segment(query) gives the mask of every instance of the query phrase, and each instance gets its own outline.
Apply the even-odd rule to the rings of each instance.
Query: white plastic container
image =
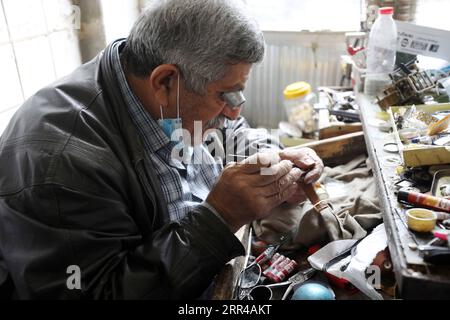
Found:
[[[389,74],[394,71],[396,55],[397,41],[398,36],[397,31],[397,27],[393,18],[394,9],[391,7],[384,7],[379,9],[379,15],[374,24],[370,33],[367,54],[367,65],[365,85],[365,89],[364,93],[371,96],[375,96],[380,93],[386,86],[390,84]]]
[[[314,132],[316,128],[314,116],[314,105],[317,101],[316,95],[312,91],[311,85],[305,82],[296,82],[287,87],[284,92],[284,103],[287,116],[290,123],[297,126],[304,133],[308,134]]]

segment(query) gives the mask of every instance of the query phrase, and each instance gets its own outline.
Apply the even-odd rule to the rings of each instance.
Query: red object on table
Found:
[[[357,293],[359,290],[351,284],[348,280],[339,278],[333,275],[326,272],[324,272],[324,273],[328,280],[331,284],[338,288],[347,290],[351,293]],[[315,253],[321,249],[321,245],[317,245],[310,247],[308,250],[308,254],[311,255]]]

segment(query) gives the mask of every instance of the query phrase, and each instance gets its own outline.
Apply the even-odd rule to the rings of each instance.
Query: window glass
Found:
[[[417,2],[416,18],[415,20],[416,24],[444,30],[450,30],[450,20],[448,16],[450,11],[450,0],[422,0]]]
[[[8,32],[6,25],[2,3],[0,1],[0,45],[1,45],[9,41]]]
[[[138,3],[133,1],[125,0],[101,0],[103,16],[103,23],[105,28],[105,32],[107,43],[109,43],[116,39],[121,38],[127,37],[134,23],[138,16]],[[118,15],[122,18],[117,19]]]
[[[25,97],[27,98],[36,92],[36,91],[55,80],[55,74],[50,47],[47,37],[40,37],[29,40],[20,42],[15,45],[16,56]]]
[[[70,73],[79,65],[81,60],[78,43],[76,37],[72,31],[68,30],[63,30],[65,31],[56,32],[49,35],[49,38],[53,55],[53,62],[57,78],[63,77]]]
[[[11,35],[13,41],[25,40],[38,34],[44,35],[47,31],[45,19],[41,1],[33,0],[2,0],[4,7]]]
[[[361,14],[360,9],[360,0],[349,0],[343,1],[327,0],[245,0],[263,30],[280,31],[299,31],[303,30],[316,31],[324,30],[339,31],[352,31],[359,30],[360,26],[360,18]]]
[[[76,31],[80,28],[80,11],[78,6],[72,5],[71,0],[0,0],[0,88],[1,92],[0,111],[0,135],[14,113],[24,100],[41,88],[51,83],[58,77],[66,75],[78,66],[81,62]]]
[[[0,113],[13,107],[21,103],[23,100],[20,83],[18,75],[15,61],[12,46],[8,44],[9,45],[0,45],[0,58],[1,64],[0,87],[1,95],[0,106]]]
[[[10,120],[18,109],[17,107],[13,108],[12,108],[0,113],[0,137],[6,128]]]
[[[62,29],[78,29],[80,26],[81,13],[78,7],[71,4],[71,0],[42,0],[44,11],[49,32],[64,30]]]

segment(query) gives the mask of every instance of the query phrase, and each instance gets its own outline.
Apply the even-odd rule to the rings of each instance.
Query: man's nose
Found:
[[[241,107],[231,108],[227,106],[226,105],[222,112],[222,114],[226,117],[231,120],[236,120],[240,115],[241,111]]]

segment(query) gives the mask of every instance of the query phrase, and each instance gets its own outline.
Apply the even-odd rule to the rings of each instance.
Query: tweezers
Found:
[[[353,245],[343,251],[337,256],[333,258],[325,264],[323,268],[322,267],[322,271],[326,272],[329,268],[345,258],[350,255],[352,251],[364,238],[357,240]]]

